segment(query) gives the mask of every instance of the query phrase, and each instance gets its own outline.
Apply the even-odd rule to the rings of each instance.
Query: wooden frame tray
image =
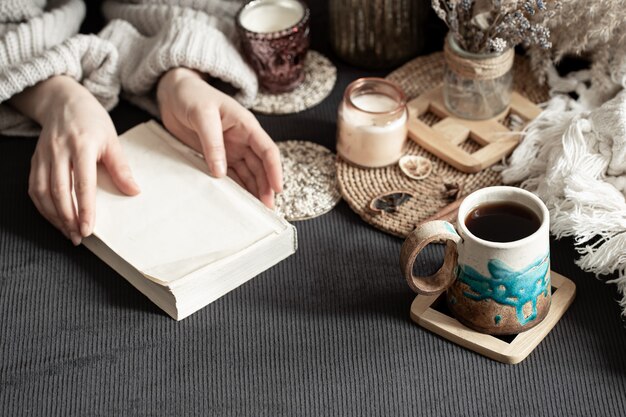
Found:
[[[429,296],[418,295],[412,303],[410,314],[412,320],[421,326],[457,344],[494,360],[508,364],[516,364],[522,361],[533,351],[552,329],[570,306],[575,296],[576,286],[572,281],[551,270],[551,284],[553,289],[551,306],[547,316],[540,324],[524,332],[512,337],[512,341],[508,343],[502,338],[481,333],[468,328],[452,317],[435,309],[434,305],[445,293]]]
[[[522,129],[527,123],[538,116],[541,111],[539,107],[526,98],[514,91],[511,96],[511,104],[504,112],[492,118],[484,120],[467,120],[456,117],[447,110],[443,100],[443,88],[440,86],[419,96],[408,103],[409,115],[408,134],[411,139],[425,149],[462,172],[469,173],[476,173],[500,161],[514,150],[518,144],[521,136],[518,131]],[[475,152],[468,153],[459,146],[469,138],[483,147]],[[419,119],[429,111],[442,120],[431,126]],[[512,129],[506,119],[514,114],[519,121],[519,125]]]

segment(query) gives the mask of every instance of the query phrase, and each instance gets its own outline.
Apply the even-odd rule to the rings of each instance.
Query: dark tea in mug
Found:
[[[492,202],[479,205],[470,211],[465,219],[465,224],[470,232],[475,236],[483,240],[502,243],[516,241],[531,235],[538,230],[541,225],[541,221],[534,211],[523,205],[511,202]]]
[[[458,210],[456,227],[446,221],[438,220],[419,224],[404,242],[400,258],[403,273],[412,289],[421,294],[432,296],[445,290],[447,307],[458,321],[476,331],[489,334],[505,335],[518,334],[542,322],[550,310],[551,294],[549,219],[550,215],[546,206],[537,196],[526,190],[514,187],[495,186],[482,188],[466,196]],[[429,276],[416,276],[414,272],[415,260],[423,248],[433,241],[446,241],[446,251],[443,264],[437,272]]]

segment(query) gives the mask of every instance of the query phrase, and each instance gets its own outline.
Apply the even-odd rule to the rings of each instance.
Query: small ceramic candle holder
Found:
[[[343,100],[338,110],[337,152],[343,159],[356,165],[364,167],[382,167],[396,163],[406,151],[407,123],[408,118],[405,95],[398,85],[381,78],[361,78],[351,83],[345,91]]]
[[[243,51],[251,65],[257,74],[261,87],[271,93],[283,93],[295,89],[304,79],[304,62],[309,46],[309,22],[310,10],[301,0],[254,0],[245,4],[239,11],[236,18],[237,27],[241,37]]]

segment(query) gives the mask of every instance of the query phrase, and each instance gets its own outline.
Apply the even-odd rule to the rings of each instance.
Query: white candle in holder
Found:
[[[300,2],[293,0],[254,0],[245,6],[239,17],[240,24],[246,29],[252,32],[259,33],[267,33],[278,32],[294,26],[304,17],[305,11],[303,6]]]
[[[355,81],[348,86],[338,112],[337,152],[344,159],[359,166],[368,167],[383,167],[397,162],[405,151],[407,132],[407,117],[406,100],[404,94],[396,85],[386,80],[377,78],[363,78]]]

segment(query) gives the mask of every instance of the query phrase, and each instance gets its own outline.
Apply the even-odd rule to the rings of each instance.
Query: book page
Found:
[[[141,189],[141,194],[133,197],[125,196],[117,190],[104,167],[98,166],[98,185],[94,234],[121,257],[151,279],[164,284],[170,283],[212,263],[231,256],[270,235],[281,232],[288,225],[233,181],[227,178],[219,179],[212,178],[205,169],[200,168],[205,163],[201,160],[193,161],[193,151],[180,143],[154,122],[134,127],[119,138],[135,178]],[[154,129],[160,129],[157,135]]]

